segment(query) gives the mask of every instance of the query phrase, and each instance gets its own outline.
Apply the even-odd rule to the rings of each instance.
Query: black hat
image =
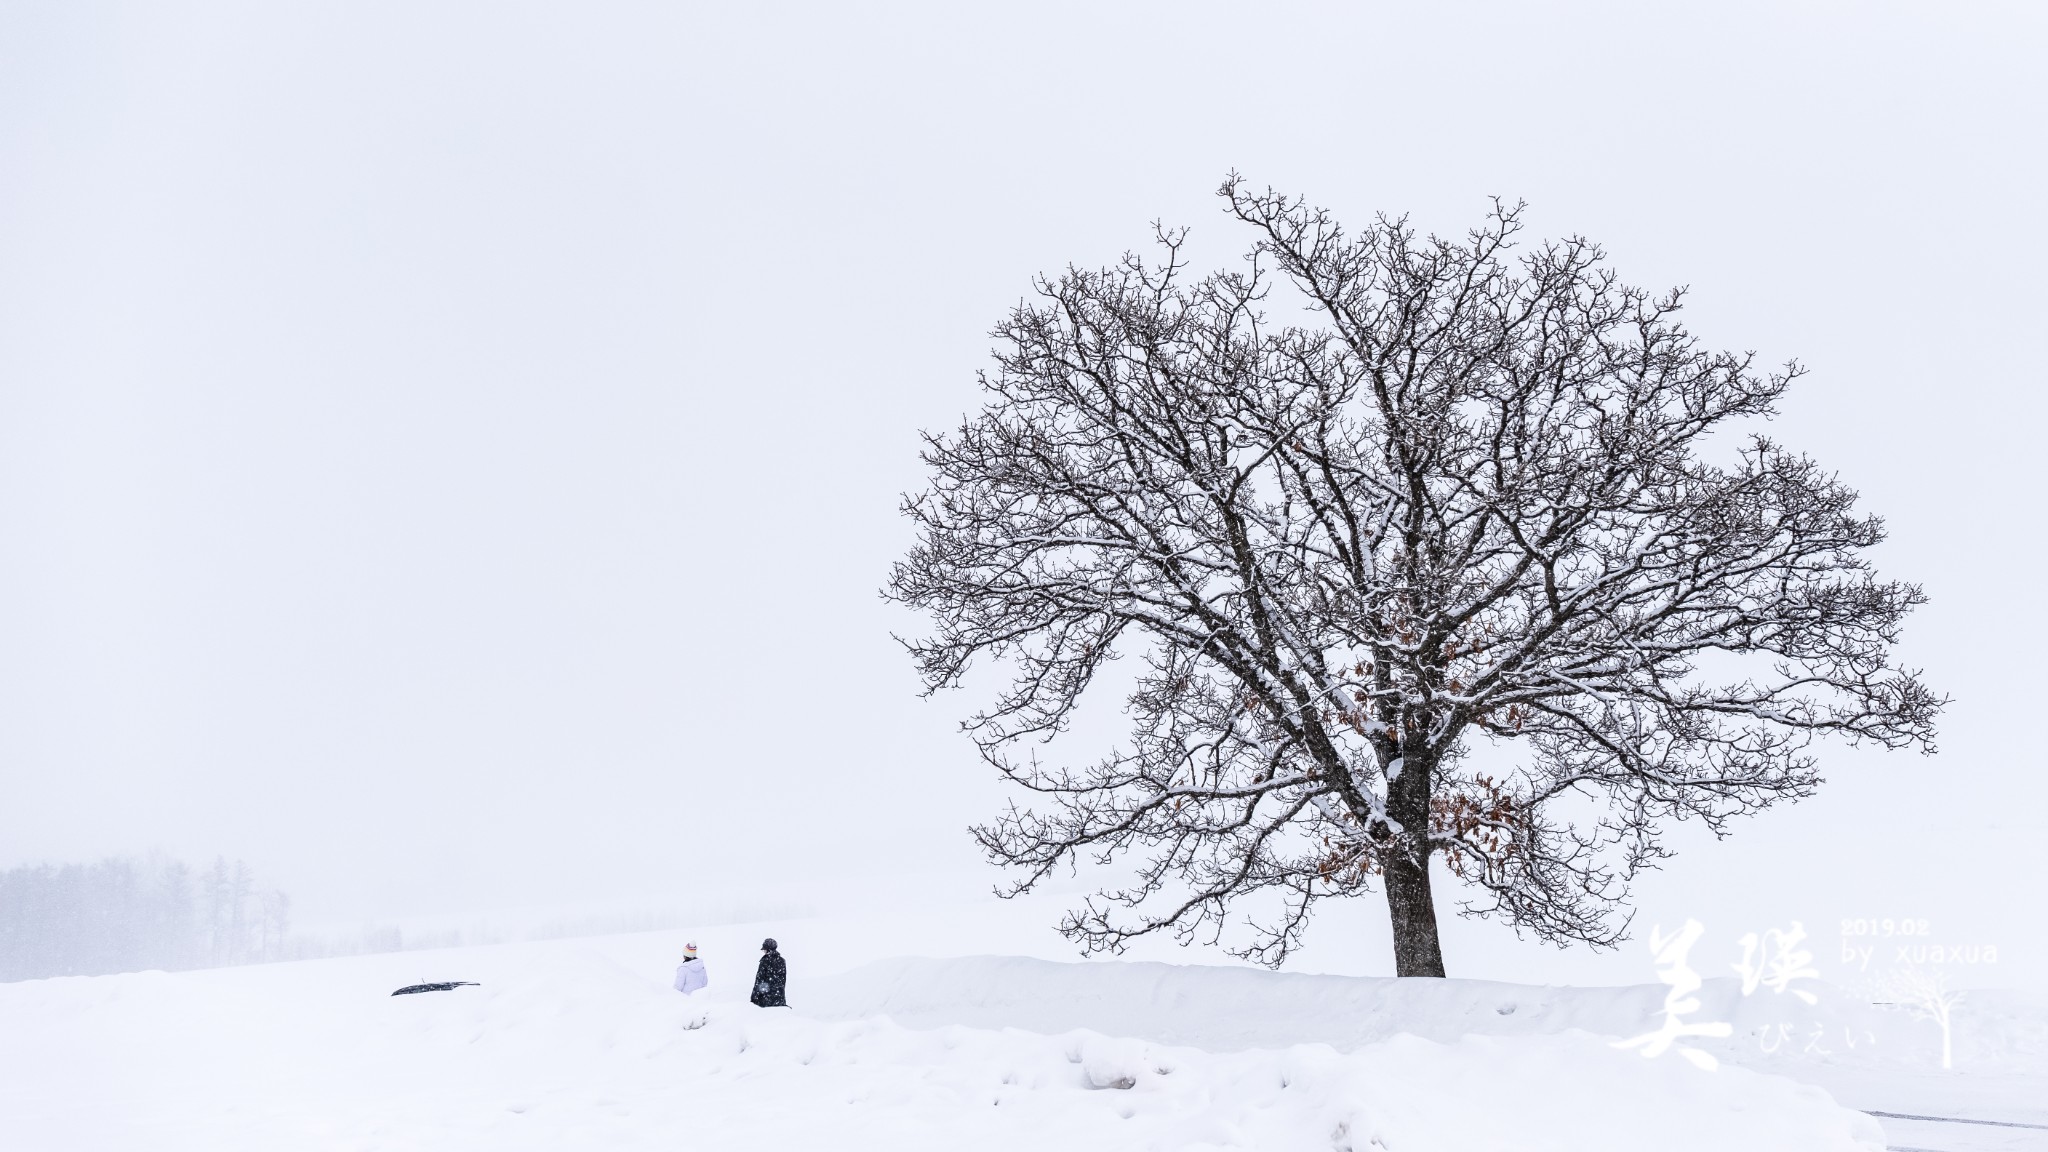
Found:
[[[766,938],[761,946],[763,951],[773,951],[777,949],[778,945],[776,940],[772,938]]]

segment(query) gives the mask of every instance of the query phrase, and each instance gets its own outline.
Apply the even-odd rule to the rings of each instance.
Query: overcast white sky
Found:
[[[1595,236],[1630,281],[1693,286],[1692,325],[1706,340],[1812,366],[1774,434],[1837,468],[1893,526],[1882,570],[1927,586],[1906,655],[1955,698],[1938,757],[1831,753],[1825,793],[1683,855],[1643,890],[1648,919],[1697,915],[1729,933],[1800,914],[1825,942],[1837,916],[1926,916],[1950,942],[2002,944],[2008,980],[2048,977],[2038,814],[2048,803],[2041,767],[2043,148],[2048,27],[2034,4],[1391,5],[143,4],[0,3],[0,866],[148,850],[243,857],[297,898],[301,921],[676,899],[678,888],[789,892],[827,878],[901,890],[938,874],[967,889],[992,881],[962,830],[1000,795],[951,726],[964,701],[921,702],[891,632],[917,626],[875,594],[909,535],[894,506],[919,479],[915,435],[972,407],[988,329],[1039,270],[1110,260],[1161,219],[1194,225],[1206,253],[1239,248],[1210,193],[1232,167],[1358,218],[1381,209],[1460,231],[1498,194],[1530,200],[1535,231]],[[1449,944],[1453,973],[1513,975],[1535,946],[1461,926]],[[1385,949],[1336,946],[1384,917],[1362,908],[1305,963],[1380,972]]]

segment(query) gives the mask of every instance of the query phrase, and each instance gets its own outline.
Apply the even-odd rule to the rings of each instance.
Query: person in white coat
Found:
[[[708,981],[708,976],[704,965],[698,957],[696,945],[688,942],[685,947],[683,960],[675,972],[674,989],[687,995],[705,987]]]

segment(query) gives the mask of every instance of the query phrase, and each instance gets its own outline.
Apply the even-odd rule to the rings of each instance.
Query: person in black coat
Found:
[[[787,1006],[785,996],[787,974],[785,961],[779,953],[777,943],[772,937],[764,941],[762,947],[763,955],[758,966],[751,999],[752,1004],[762,1007]]]

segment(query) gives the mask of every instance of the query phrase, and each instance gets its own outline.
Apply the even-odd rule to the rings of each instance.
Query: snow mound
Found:
[[[722,1057],[702,1067],[718,1096],[740,1112],[801,1108],[818,1139],[838,1139],[837,1146],[920,1147],[1161,1149],[1518,1150],[1697,1149],[1871,1150],[1883,1147],[1882,1130],[1870,1117],[1840,1108],[1820,1090],[1740,1069],[1707,1075],[1678,1060],[1645,1060],[1586,1035],[1469,1038],[1449,1045],[1404,1036],[1344,1054],[1324,1044],[1220,1054],[1079,1030],[1058,1035],[952,1027],[915,1031],[882,1019],[831,1022],[758,1014],[736,1006],[715,1011],[697,1043]],[[753,1139],[789,1139],[799,1132],[756,1130]]]
[[[1269,972],[1251,968],[1132,962],[1063,963],[1020,957],[981,956],[952,959],[892,958],[814,983],[805,995],[805,1011],[832,1018],[884,1015],[916,1028],[949,1025],[1056,1032],[1080,1028],[1220,1051],[1319,1043],[1345,1050],[1404,1034],[1448,1042],[1469,1035],[1541,1035],[1573,1030],[1608,1036],[1637,1034],[1653,1026],[1667,990],[1662,986],[1554,989],[1473,980],[1400,980]]]
[[[0,986],[0,1147],[52,1150],[146,1147],[159,1151],[273,1149],[845,1148],[1378,1150],[1615,1149],[1876,1150],[1884,1145],[1877,1123],[1792,1080],[1733,1067],[1706,1073],[1678,1059],[1644,1059],[1584,1030],[1459,1037],[1457,1020],[1353,1046],[1341,1031],[1367,990],[1243,970],[1109,964],[1043,965],[1014,960],[910,961],[805,983],[799,964],[791,993],[802,1011],[758,1010],[742,1002],[745,974],[714,967],[710,994],[686,1000],[668,989],[670,941],[622,937],[351,958],[220,971],[47,980]],[[1443,986],[1467,1014],[1495,1017],[1509,986]],[[1298,1028],[1319,1009],[1330,1042],[1284,1041],[1267,1012],[1286,1003]],[[919,995],[934,1016],[979,1003],[989,1026],[923,1025],[909,1005]],[[1060,1027],[1079,1004],[1126,1011],[1122,1029]],[[427,978],[480,980],[482,986],[397,997],[389,991]],[[1563,1019],[1536,998],[1523,1020]]]
[[[1078,1028],[1218,1051],[1318,1043],[1345,1050],[1406,1035],[1449,1043],[1467,1036],[1535,1036],[1577,1031],[1610,1038],[1639,1036],[1659,1028],[1669,987],[1659,984],[1612,987],[1548,987],[1457,979],[1418,980],[1278,973],[1248,968],[1136,962],[1065,963],[1018,957],[981,956],[954,959],[892,958],[811,983],[802,1006],[808,1013],[838,1019],[882,1015],[913,1027],[965,1026],[1059,1032]],[[1769,1070],[1826,1066],[1923,1071],[1940,1068],[1939,1030],[1926,1020],[1817,983],[1816,1003],[1755,988],[1747,995],[1734,977],[1705,980],[1692,1020],[1729,1023],[1729,1037],[1686,1040],[1723,1061]],[[1963,1067],[2048,1075],[2048,1008],[2016,993],[1970,992],[1956,1008],[1957,1057]]]

